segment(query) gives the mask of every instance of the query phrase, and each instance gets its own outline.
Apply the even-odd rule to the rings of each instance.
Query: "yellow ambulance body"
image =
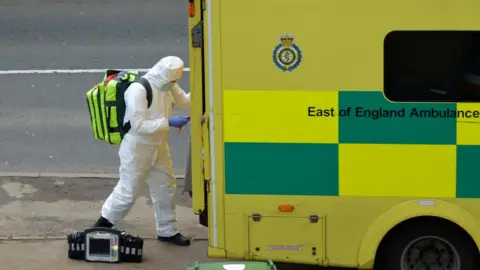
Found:
[[[478,266],[480,237],[480,100],[442,101],[443,89],[430,89],[421,98],[410,82],[392,82],[387,93],[385,76],[408,78],[447,78],[441,74],[459,63],[459,51],[473,36],[456,37],[454,32],[431,33],[436,30],[463,31],[480,30],[480,1],[468,0],[376,0],[364,1],[352,0],[330,1],[306,0],[289,1],[229,0],[189,0],[190,86],[192,97],[192,149],[193,209],[209,229],[208,256],[215,258],[261,260],[365,269],[425,269],[422,265],[445,267],[437,269],[470,270]],[[434,65],[427,61],[413,65],[403,59],[414,61],[423,57],[414,52],[431,53],[431,61],[438,61],[437,51],[448,45],[446,52],[458,53]],[[421,31],[422,37],[409,36],[408,31]],[[447,89],[458,87],[446,79]],[[398,94],[403,88],[410,94]],[[439,70],[428,73],[432,66]],[[418,101],[411,101],[416,94]],[[206,120],[202,126],[202,115]]]

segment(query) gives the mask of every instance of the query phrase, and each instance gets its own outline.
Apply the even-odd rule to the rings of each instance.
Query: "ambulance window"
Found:
[[[480,102],[480,31],[393,31],[386,36],[384,42],[384,94],[390,101],[423,102]]]

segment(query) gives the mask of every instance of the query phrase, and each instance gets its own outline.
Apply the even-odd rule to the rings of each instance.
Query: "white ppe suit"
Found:
[[[174,198],[176,187],[176,180],[167,140],[169,128],[168,118],[172,116],[173,105],[187,109],[190,107],[190,93],[185,93],[176,83],[183,74],[184,62],[178,57],[169,56],[162,59],[149,70],[143,77],[149,81],[152,88],[152,100],[151,107],[147,109],[146,91],[140,83],[132,83],[125,93],[126,110],[124,119],[131,122],[131,128],[122,141],[119,150],[120,165],[119,170],[120,179],[113,191],[102,207],[101,215],[114,225],[124,218],[131,208],[144,187],[148,184],[153,205],[157,234],[162,237],[169,237],[178,233],[176,218]],[[161,91],[162,86],[171,82],[175,82],[169,91]]]

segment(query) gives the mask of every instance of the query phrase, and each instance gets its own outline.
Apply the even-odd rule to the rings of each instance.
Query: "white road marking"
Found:
[[[42,70],[0,70],[0,75],[4,75],[25,74],[72,74],[93,73],[102,73],[106,71],[108,69],[46,69]],[[150,69],[140,68],[142,69],[130,69],[133,70],[137,70],[141,72],[146,72]],[[184,68],[184,72],[189,72],[191,68]],[[117,69],[120,70],[125,70],[123,69]]]
[[[41,172],[0,172],[0,177],[15,177],[36,178],[40,178],[44,177],[49,178],[105,178],[109,179],[112,178],[116,179],[120,176],[117,174],[95,173],[63,173]],[[185,175],[176,175],[176,179],[184,179]]]

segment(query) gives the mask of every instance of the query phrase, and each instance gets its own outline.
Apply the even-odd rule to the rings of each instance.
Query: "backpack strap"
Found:
[[[150,108],[152,101],[152,89],[150,83],[145,78],[141,77],[138,81],[145,89],[146,90],[147,100],[148,103],[147,108]]]
[[[149,107],[151,106],[153,97],[152,96],[152,89],[150,83],[145,78],[141,77],[137,82],[141,84],[145,89],[146,90],[147,102],[147,108],[151,108]],[[131,124],[129,120],[128,123],[127,121],[123,127],[124,134],[125,133],[127,133],[131,128]]]

